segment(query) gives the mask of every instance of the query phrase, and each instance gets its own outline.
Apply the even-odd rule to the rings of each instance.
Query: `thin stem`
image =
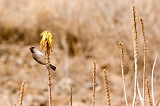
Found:
[[[152,100],[153,106],[155,106],[154,93],[154,86],[153,88],[154,83],[153,85],[154,81],[153,82],[154,72],[155,66],[157,59],[157,55],[156,55],[152,69],[151,84],[151,88],[152,96]]]
[[[143,106],[144,106],[143,102],[144,104],[143,99],[144,98],[142,98],[139,86],[139,83],[137,79],[137,88],[140,101],[142,105]]]
[[[71,89],[70,98],[70,102],[71,104],[70,105],[72,106],[72,85],[70,85],[70,91]]]
[[[123,59],[124,61],[124,55],[123,44],[121,43],[119,43],[120,47],[120,52],[121,66],[122,77],[123,83],[124,93],[125,103],[126,101],[126,106],[128,106],[128,104],[126,92],[125,83],[124,70],[124,64]]]
[[[42,38],[40,42],[40,46],[42,50],[43,49],[45,52],[46,65],[47,71],[48,85],[48,93],[49,99],[48,97],[49,101],[49,106],[52,106],[52,100],[51,85],[51,80],[50,65],[50,52],[51,52],[54,41],[54,40],[51,33],[49,31],[45,31],[43,32],[42,32],[40,36],[42,36]]]
[[[138,71],[137,73],[138,69],[138,64],[137,66],[138,56],[137,57],[138,53],[137,40],[137,34],[136,19],[136,13],[135,9],[134,0],[132,2],[132,10],[133,14],[132,12],[133,18],[133,39],[134,53],[134,63],[135,67],[134,65],[135,70],[135,74],[134,81],[135,79],[134,90],[134,94],[132,106],[134,106],[136,101],[137,93],[137,77],[138,73],[137,75]]]
[[[27,82],[23,81],[21,87],[21,89],[19,101],[19,106],[22,106],[24,93],[25,83]]]
[[[96,105],[95,104],[95,93],[96,81],[96,62],[94,62],[93,77],[93,91],[92,102],[92,106]]]
[[[144,51],[143,49],[144,55],[144,62],[143,65],[144,63],[143,70],[143,106],[145,105],[145,78],[146,64],[146,55],[147,49],[146,44],[146,40],[144,27],[144,23],[142,18],[140,18],[141,27],[141,31],[143,36],[143,43],[144,43],[143,47]]]
[[[160,101],[160,99],[159,97],[157,104],[156,102],[156,106],[158,106]]]
[[[47,49],[45,54],[46,56],[46,62],[47,72],[48,76],[47,74],[48,80],[48,88],[49,102],[49,106],[52,106],[52,99],[51,86],[51,80],[50,67],[50,50],[47,42]]]
[[[106,70],[104,69],[103,68],[104,78],[104,83],[106,92],[107,100],[107,106],[111,106],[110,95],[109,86],[107,76]]]
[[[148,97],[149,102],[149,106],[153,106],[151,95],[151,92],[148,79],[146,79],[146,86]]]

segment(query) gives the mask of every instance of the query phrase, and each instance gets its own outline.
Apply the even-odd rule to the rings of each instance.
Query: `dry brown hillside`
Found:
[[[54,106],[66,106],[70,105],[70,84],[73,84],[73,106],[90,106],[92,103],[92,81],[93,63],[95,60],[97,65],[96,90],[96,106],[106,106],[107,102],[105,94],[105,90],[103,82],[103,69],[105,68],[107,72],[112,106],[125,106],[125,102],[124,98],[121,71],[119,42],[122,42],[124,46],[124,71],[127,95],[129,104],[131,105],[133,97],[134,77],[133,37],[132,12],[131,0],[55,0],[0,0],[0,99],[0,106],[11,106],[18,105],[20,87],[23,80],[27,81],[23,101],[23,106],[47,106],[48,104],[47,81],[46,68],[34,61],[29,50],[29,46],[34,46],[40,50],[39,43],[41,38],[40,35],[44,30],[49,30],[54,36],[55,41],[51,55],[51,63],[58,67],[57,68],[56,72],[51,71],[52,79],[52,88],[53,102]],[[146,75],[149,80],[151,79],[151,71],[155,56],[158,55],[158,59],[155,66],[154,81],[154,85],[155,101],[157,102],[160,95],[159,86],[160,88],[160,60],[159,56],[160,52],[160,29],[160,0],[135,0],[138,37],[138,73],[140,88],[142,88],[143,55],[143,40],[139,18],[142,16],[144,23],[147,47],[146,68]],[[148,103],[148,99],[146,99],[146,103]]]

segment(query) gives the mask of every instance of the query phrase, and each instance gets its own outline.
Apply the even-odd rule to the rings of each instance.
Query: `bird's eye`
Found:
[[[33,51],[34,47],[30,47],[30,51],[33,53],[34,53],[34,49]]]

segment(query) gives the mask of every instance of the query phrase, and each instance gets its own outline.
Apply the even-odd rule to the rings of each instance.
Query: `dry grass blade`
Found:
[[[144,102],[145,98],[145,78],[146,64],[146,55],[147,49],[146,44],[146,40],[144,27],[144,23],[142,18],[140,18],[141,27],[141,31],[143,36],[143,43],[144,43],[143,47],[144,51],[143,49],[144,55],[144,61],[143,65],[144,63],[143,70],[143,104],[145,104],[145,100]]]
[[[148,97],[149,102],[149,106],[153,106],[152,101],[151,92],[148,79],[146,79],[146,86]]]
[[[135,104],[137,93],[137,77],[138,71],[137,73],[138,69],[138,64],[137,66],[138,56],[137,57],[138,53],[137,40],[137,34],[136,19],[136,13],[135,9],[134,0],[132,2],[132,13],[133,17],[132,15],[133,19],[133,39],[134,53],[134,60],[135,64],[134,62],[135,67],[134,65],[135,71],[135,77],[134,92],[133,101],[132,106],[136,105]]]
[[[104,82],[106,94],[107,98],[107,102],[108,106],[111,106],[110,95],[109,87],[108,83],[107,74],[105,69],[103,69],[104,77]]]
[[[126,105],[127,106],[128,106],[128,104],[126,92],[125,83],[124,70],[124,64],[123,59],[124,61],[124,56],[123,43],[119,43],[120,48],[120,52],[121,66],[122,78],[123,82],[124,94]]]
[[[153,106],[155,106],[154,93],[154,84],[153,80],[154,74],[155,65],[157,60],[157,55],[156,55],[152,69],[151,84],[151,88],[152,96],[152,100]]]
[[[23,81],[21,86],[21,90],[19,100],[19,106],[22,106],[23,102],[24,90],[26,81]]]
[[[96,81],[96,62],[94,62],[93,77],[93,89],[92,102],[92,106],[96,105],[95,104],[95,93]]]

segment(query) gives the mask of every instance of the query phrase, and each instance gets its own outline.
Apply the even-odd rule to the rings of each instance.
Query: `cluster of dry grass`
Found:
[[[134,31],[134,48],[133,50],[132,36],[132,20],[131,1],[125,0],[123,2],[116,0],[103,0],[100,2],[97,0],[74,0],[76,1],[68,0],[36,0],[32,1],[28,0],[19,1],[7,0],[0,0],[0,15],[1,13],[0,22],[1,22],[0,29],[1,30],[0,37],[0,62],[1,70],[0,74],[3,78],[0,83],[4,89],[0,89],[2,99],[0,101],[0,105],[4,105],[8,99],[10,102],[6,105],[14,105],[18,101],[14,98],[18,98],[19,88],[20,83],[25,79],[27,81],[27,85],[23,104],[28,105],[47,105],[46,81],[44,74],[44,70],[39,65],[35,64],[28,52],[28,44],[36,44],[40,40],[39,34],[44,30],[49,30],[54,33],[55,43],[53,52],[51,55],[52,61],[58,68],[56,73],[50,73],[54,77],[53,81],[54,85],[52,89],[54,92],[53,104],[57,105],[61,104],[66,105],[73,102],[73,105],[88,105],[92,103],[94,105],[106,105],[106,99],[104,97],[105,90],[103,90],[103,75],[102,70],[106,69],[108,73],[106,77],[106,71],[104,70],[105,85],[108,105],[117,105],[122,104],[131,105],[132,102],[136,104],[140,103],[143,105],[146,92],[147,89],[150,102],[149,104],[154,106],[155,102],[152,93],[155,92],[155,100],[157,100],[160,93],[158,90],[159,82],[159,72],[156,71],[156,73],[155,77],[150,77],[150,73],[157,69],[152,67],[155,54],[159,54],[159,29],[160,25],[158,12],[160,11],[159,1],[146,0],[146,1],[135,1],[137,17],[144,17],[138,22],[134,15],[135,15],[135,11],[133,7]],[[92,89],[92,75],[90,70],[92,69],[92,63],[95,59],[97,63],[96,82],[93,78],[93,92]],[[121,44],[121,67],[120,67],[118,42],[123,42],[123,47]],[[70,83],[73,83],[72,90],[73,97],[69,98],[70,89],[69,88]],[[156,79],[154,90],[152,85],[150,89],[148,82],[151,78],[151,86]],[[146,83],[146,90],[145,87],[145,75],[148,80]],[[156,66],[160,66],[158,60]],[[122,78],[120,77],[121,71],[122,68]],[[91,102],[91,95],[93,95],[93,99]],[[141,28],[143,36],[136,36],[141,35]],[[125,94],[122,93],[124,87]],[[125,95],[125,99],[120,97]],[[135,66],[135,73],[133,72],[134,68]],[[146,53],[146,46],[148,51]],[[117,100],[116,103],[112,101]]]

